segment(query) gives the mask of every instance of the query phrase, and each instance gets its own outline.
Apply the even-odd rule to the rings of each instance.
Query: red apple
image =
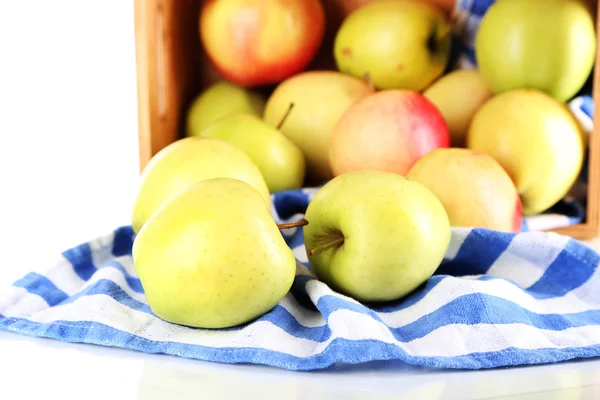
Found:
[[[335,176],[351,171],[364,170],[381,170],[406,175],[413,164],[426,154],[437,148],[446,148],[450,146],[450,134],[443,116],[433,104],[421,94],[415,91],[395,89],[381,91],[368,96],[357,102],[344,113],[334,128],[330,144],[330,163]]]
[[[325,16],[322,3],[318,0],[207,0],[202,8],[200,16],[200,36],[207,55],[223,77],[241,86],[248,87],[277,83],[305,69],[315,56],[323,39],[325,28]]]

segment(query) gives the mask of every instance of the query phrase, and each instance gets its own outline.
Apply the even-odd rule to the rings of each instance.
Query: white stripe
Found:
[[[239,331],[227,331],[195,330],[168,323],[145,313],[127,308],[106,295],[81,297],[72,303],[50,308],[45,312],[32,315],[29,320],[40,323],[52,323],[58,320],[85,321],[94,321],[105,324],[113,328],[134,334],[143,338],[159,342],[166,341],[207,346],[215,348],[230,347],[258,347],[300,357],[306,357],[319,354],[324,351],[331,341],[337,337],[351,340],[374,339],[399,346],[411,355],[428,356],[459,356],[475,352],[498,351],[511,347],[530,349],[551,348],[556,349],[600,344],[600,326],[585,326],[556,331],[544,330],[521,324],[487,325],[483,324],[473,325],[456,324],[443,326],[421,338],[405,343],[396,340],[386,326],[366,315],[346,310],[338,310],[329,317],[329,325],[333,333],[329,340],[321,343],[291,335],[267,321],[256,322]],[[17,313],[11,311],[7,317],[22,317]],[[103,312],[97,313],[100,308]]]
[[[112,246],[114,242],[115,232],[112,232],[106,235],[100,236],[87,242],[91,250],[93,262],[95,266],[99,266],[115,257],[112,254]]]
[[[40,297],[29,293],[24,288],[18,287],[10,287],[1,293],[0,294],[0,314],[7,316],[12,315],[25,316],[42,311],[48,308],[48,304]]]
[[[561,252],[571,238],[565,236],[551,233],[535,232],[529,232],[516,235],[507,248],[488,270],[487,275],[493,275],[507,278],[524,288],[530,287],[541,278],[547,269]]]
[[[472,229],[470,228],[452,228],[452,232],[450,242],[445,255],[445,259],[449,260],[453,260],[462,246],[466,238]]]

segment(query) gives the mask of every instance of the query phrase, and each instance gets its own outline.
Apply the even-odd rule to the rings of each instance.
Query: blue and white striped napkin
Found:
[[[600,356],[600,255],[579,242],[558,234],[535,232],[508,234],[478,229],[455,229],[444,261],[434,276],[405,299],[378,306],[367,306],[335,292],[311,276],[302,239],[302,227],[283,232],[298,261],[297,276],[290,292],[272,311],[255,321],[240,327],[221,330],[194,329],[172,324],[155,317],[145,300],[143,288],[135,273],[130,253],[134,236],[130,227],[120,227],[113,232],[66,251],[49,267],[32,272],[0,292],[0,328],[25,335],[130,349],[148,353],[161,353],[214,362],[262,364],[293,370],[323,369],[337,363],[360,363],[375,360],[397,360],[410,364],[442,368],[475,369],[554,362]],[[274,194],[272,215],[278,223],[300,220],[316,189],[309,189]]]

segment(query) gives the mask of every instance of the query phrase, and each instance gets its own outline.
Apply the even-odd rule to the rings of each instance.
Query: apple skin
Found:
[[[254,115],[243,113],[238,113],[219,120],[202,131],[200,136],[217,138],[225,141],[244,151],[259,168],[271,193],[301,188],[303,184],[306,170],[304,157],[302,152],[298,147],[279,131],[275,128],[266,124],[263,120]]]
[[[512,179],[521,197],[524,215],[534,215],[546,210],[555,204],[567,194],[579,175],[584,159],[584,135],[577,121],[565,105],[549,95],[537,89],[519,89],[496,95],[482,106],[473,118],[467,138],[467,148],[490,155],[496,159]]]
[[[265,208],[269,211],[271,203],[270,193],[261,172],[248,155],[233,145],[219,139],[195,136],[180,139],[170,144],[154,155],[142,172],[139,179],[139,185],[133,207],[132,218],[132,229],[136,234],[156,210],[171,197],[195,182],[220,177],[237,179],[245,182],[256,188],[263,197]]]
[[[444,118],[437,108],[420,93],[408,90],[392,89],[377,92],[360,100],[349,108],[342,116],[334,128],[330,144],[330,164],[335,176],[340,175],[346,172],[362,170],[375,170],[393,172],[404,176],[417,160],[433,149],[450,147],[450,135]]]
[[[423,95],[435,105],[441,112],[448,126],[450,133],[452,146],[457,147],[464,147],[466,143],[466,138],[469,126],[475,113],[486,101],[490,99],[493,95],[486,82],[477,69],[464,69],[453,71],[441,77],[424,91]]]
[[[303,70],[310,63],[317,53],[323,40],[325,29],[325,17],[323,5],[320,0],[229,0],[225,1],[207,0],[203,5],[200,16],[200,35],[202,43],[209,58],[215,65],[220,74],[230,81],[244,87],[260,86],[279,82]]]
[[[334,57],[339,71],[361,78],[368,72],[377,89],[405,89],[420,91],[428,86],[443,73],[449,60],[451,41],[451,25],[446,14],[438,7],[430,3],[413,0],[378,0],[363,5],[348,15],[337,32],[334,43]]]
[[[306,248],[313,249],[330,241],[343,238],[343,243],[327,248],[308,256],[309,263],[317,278],[335,290],[362,302],[378,302],[398,299],[408,294],[428,279],[440,265],[450,242],[451,230],[447,214],[442,204],[433,193],[424,186],[393,173],[378,171],[359,171],[347,173],[334,178],[322,187],[308,205],[305,216],[308,222],[303,231]]]
[[[221,80],[214,83],[200,93],[193,101],[188,109],[186,116],[186,136],[194,136],[198,135],[207,127],[222,118],[233,114],[243,112],[262,117],[266,101],[264,97],[258,93],[238,86],[225,80]]]
[[[333,178],[333,174],[329,162],[329,143],[332,131],[341,116],[348,108],[359,100],[370,94],[374,93],[374,89],[366,81],[335,71],[306,71],[298,74],[280,83],[267,101],[264,112],[264,121],[271,126],[277,126],[288,109],[291,102],[295,105],[280,130],[285,135],[303,151],[307,165],[307,178],[316,185]]]
[[[135,268],[144,289],[146,298],[153,312],[162,319],[172,323],[201,328],[225,328],[249,322],[272,309],[288,292],[295,278],[296,264],[294,254],[287,245],[264,203],[262,196],[255,188],[240,180],[228,178],[215,178],[193,184],[169,199],[148,221],[135,238],[132,254]]]
[[[519,232],[522,227],[522,207],[519,195],[513,182],[504,169],[489,155],[462,148],[446,148],[434,150],[423,157],[412,167],[407,176],[411,180],[421,183],[434,193],[442,203],[449,217],[451,227],[468,227],[489,229],[506,232]]]
[[[491,6],[482,19],[475,42],[476,55],[479,69],[495,94],[522,88],[534,88],[545,92],[563,102],[573,97],[584,84],[593,68],[596,52],[595,20],[587,4],[579,0],[501,0]]]

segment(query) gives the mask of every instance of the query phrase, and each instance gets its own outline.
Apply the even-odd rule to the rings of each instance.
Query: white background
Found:
[[[112,230],[116,226],[128,223],[138,173],[137,118],[133,0],[92,0],[0,0],[0,284],[11,282],[55,253]]]

